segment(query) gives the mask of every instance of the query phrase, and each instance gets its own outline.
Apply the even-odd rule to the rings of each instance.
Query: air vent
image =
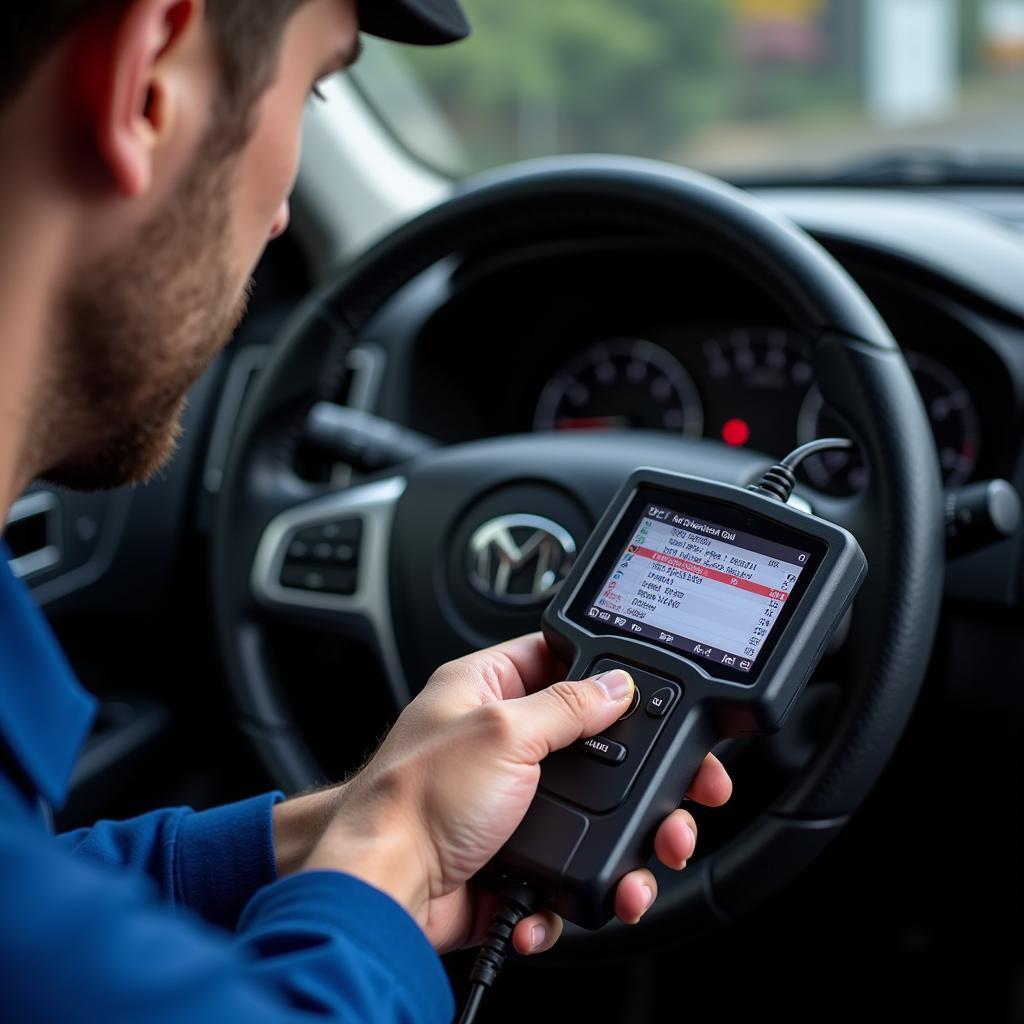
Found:
[[[28,494],[15,503],[8,518],[4,534],[4,540],[11,552],[10,568],[15,575],[24,578],[38,574],[57,565],[61,560],[59,522],[60,505],[56,495],[50,492],[41,491]]]

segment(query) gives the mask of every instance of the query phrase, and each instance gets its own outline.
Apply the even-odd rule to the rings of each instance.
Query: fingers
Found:
[[[697,824],[692,815],[686,809],[678,809],[668,816],[661,824],[655,836],[654,848],[656,856],[663,865],[673,870],[682,870],[695,851],[697,838]],[[690,799],[707,806],[716,807],[727,802],[732,792],[732,781],[726,769],[714,755],[708,753],[687,794]]]
[[[440,668],[430,681],[436,685],[443,686],[448,696],[452,696],[453,686],[463,690],[470,703],[474,705],[491,700],[507,700],[522,697],[547,685],[563,676],[566,669],[551,651],[540,632],[509,641],[450,662]]]
[[[485,655],[492,655],[502,688],[502,697],[506,699],[517,698],[536,691],[564,677],[568,666],[562,664],[549,647],[542,634],[538,632],[510,640],[481,653]]]
[[[648,869],[639,869],[624,876],[617,887],[614,902],[615,915],[626,924],[636,924],[651,906],[656,898],[658,889],[654,875]]]
[[[714,754],[708,753],[686,795],[695,802],[711,807],[717,807],[726,803],[732,795],[732,781],[726,769]]]
[[[558,940],[563,930],[563,922],[559,916],[548,910],[525,917],[514,929],[512,939],[515,950],[522,955],[532,955],[544,952],[552,947]]]
[[[565,747],[580,738],[592,736],[613,724],[628,708],[634,688],[633,679],[625,671],[615,670],[584,680],[558,683],[517,700],[506,702],[504,709],[523,755],[531,763],[537,763],[552,751]]]
[[[664,866],[673,870],[682,870],[695,851],[697,839],[697,825],[689,811],[679,809],[670,814],[660,825],[655,835],[654,850],[658,859]]]

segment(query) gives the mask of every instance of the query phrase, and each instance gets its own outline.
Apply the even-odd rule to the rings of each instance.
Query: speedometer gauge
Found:
[[[567,363],[544,387],[535,413],[535,429],[540,430],[573,430],[631,428],[663,430],[698,436],[702,433],[703,413],[700,398],[692,378],[677,359],[663,348],[647,340],[622,338],[596,343]]]
[[[968,390],[955,374],[937,360],[913,351],[905,351],[905,357],[920,392],[933,432],[945,486],[959,486],[970,479],[977,465],[981,434],[978,414]],[[859,455],[842,452],[833,452],[806,460],[804,467],[811,482],[820,489],[832,494],[849,494],[861,489],[866,481],[866,470]],[[799,426],[800,440],[846,433],[841,423],[823,402],[821,394],[815,386],[809,393],[800,415]]]

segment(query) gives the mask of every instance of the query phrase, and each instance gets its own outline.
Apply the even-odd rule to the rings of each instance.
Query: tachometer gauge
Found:
[[[981,434],[978,414],[968,390],[955,374],[934,358],[906,350],[905,356],[919,390],[932,427],[945,486],[956,486],[969,481],[977,465]],[[809,479],[816,487],[831,494],[848,495],[862,488],[866,480],[866,468],[858,454],[835,452],[808,459],[804,464]],[[798,429],[800,441],[846,433],[842,424],[824,402],[816,387],[811,389],[801,411]]]
[[[568,362],[544,387],[535,413],[535,429],[540,430],[579,430],[632,428],[662,430],[700,436],[703,423],[702,405],[694,381],[678,360],[662,347],[644,339],[615,339],[596,343]]]
[[[733,378],[745,389],[784,390],[809,384],[813,376],[808,343],[802,336],[789,329],[778,327],[742,327],[716,336],[704,342],[703,348],[711,376],[722,380]]]
[[[792,448],[793,432],[801,402],[813,377],[809,344],[799,333],[783,327],[743,326],[721,333],[703,342],[706,410],[705,435],[721,439],[731,446],[744,446],[780,456]]]

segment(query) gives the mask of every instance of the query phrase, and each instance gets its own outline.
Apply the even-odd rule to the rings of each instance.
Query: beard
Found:
[[[48,482],[76,490],[93,491],[146,481],[173,457],[189,391],[233,334],[246,309],[250,286],[240,287],[231,271],[229,197],[235,174],[235,161],[225,156],[201,155],[160,214],[121,252],[105,258],[73,284],[60,309],[51,403],[38,422],[49,423],[47,449],[65,453],[42,476]]]

